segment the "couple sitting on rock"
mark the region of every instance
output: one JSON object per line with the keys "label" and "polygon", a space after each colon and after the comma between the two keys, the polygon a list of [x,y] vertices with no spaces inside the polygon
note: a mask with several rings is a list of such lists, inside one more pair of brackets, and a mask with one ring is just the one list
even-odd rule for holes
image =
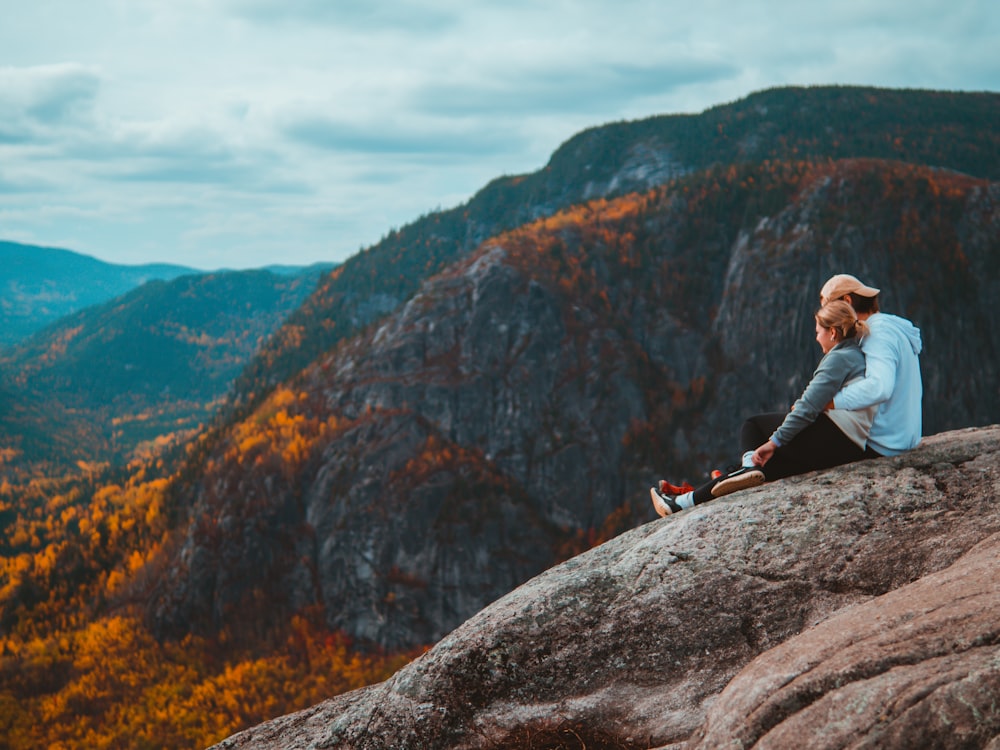
{"label": "couple sitting on rock", "polygon": [[816,313],[816,339],[824,353],[808,385],[788,413],[759,414],[745,421],[740,434],[741,465],[727,473],[717,472],[697,489],[687,484],[676,486],[662,479],[650,492],[655,510],[661,517],[764,482],[868,458],[897,455],[915,447],[920,443],[922,386],[918,356],[922,349],[920,331],[907,319],[879,312],[878,289],[864,285],[856,277],[842,273],[829,279],[820,292],[821,307]]}

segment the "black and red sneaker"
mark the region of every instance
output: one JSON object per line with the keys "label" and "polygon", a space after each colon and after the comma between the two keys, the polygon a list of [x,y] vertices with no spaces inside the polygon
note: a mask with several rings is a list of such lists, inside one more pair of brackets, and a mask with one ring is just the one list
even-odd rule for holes
{"label": "black and red sneaker", "polygon": [[667,494],[660,491],[657,487],[650,488],[650,493],[654,508],[660,517],[664,517],[679,512],[683,509],[677,504],[673,495]]}
{"label": "black and red sneaker", "polygon": [[690,491],[693,491],[694,487],[685,481],[681,486],[671,484],[665,480],[660,480],[658,484],[658,489],[662,494],[675,496],[683,494]]}

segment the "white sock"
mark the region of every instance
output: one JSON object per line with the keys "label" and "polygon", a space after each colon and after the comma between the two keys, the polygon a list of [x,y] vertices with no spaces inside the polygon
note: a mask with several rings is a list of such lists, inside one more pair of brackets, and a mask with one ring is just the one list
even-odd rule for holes
{"label": "white sock", "polygon": [[690,508],[694,506],[693,491],[689,491],[675,497],[675,501],[681,508],[686,509]]}
{"label": "white sock", "polygon": [[752,468],[754,465],[752,458],[755,451],[751,450],[746,452],[742,455],[742,467],[747,468]]}

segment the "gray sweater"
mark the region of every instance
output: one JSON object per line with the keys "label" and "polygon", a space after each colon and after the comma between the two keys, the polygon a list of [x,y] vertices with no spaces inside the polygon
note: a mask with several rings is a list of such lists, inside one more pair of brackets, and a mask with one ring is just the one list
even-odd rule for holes
{"label": "gray sweater", "polygon": [[[808,385],[771,438],[778,446],[785,445],[807,426],[815,421],[837,392],[847,383],[865,375],[865,359],[856,337],[840,342],[821,359]],[[831,419],[857,444],[863,449],[871,424],[874,408],[858,412],[848,412],[844,409],[827,412]]]}

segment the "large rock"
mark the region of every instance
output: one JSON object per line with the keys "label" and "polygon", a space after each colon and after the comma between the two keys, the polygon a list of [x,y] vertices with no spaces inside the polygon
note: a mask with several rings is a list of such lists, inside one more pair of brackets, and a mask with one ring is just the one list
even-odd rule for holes
{"label": "large rock", "polygon": [[994,574],[1000,554],[1000,426],[939,434],[903,457],[868,461],[765,485],[635,529],[538,576],[478,613],[391,679],[246,731],[220,743],[217,748],[454,748],[847,747],[911,748],[926,740],[936,747],[999,747],[1000,730],[1000,596]]}
{"label": "large rock", "polygon": [[1000,736],[1000,619],[1000,589],[996,578],[1000,560],[1000,534],[993,534],[946,569],[869,602],[850,608],[757,658],[728,685],[712,708],[694,747],[711,749],[728,743],[738,747],[782,748],[859,747],[874,748],[979,747]]}

